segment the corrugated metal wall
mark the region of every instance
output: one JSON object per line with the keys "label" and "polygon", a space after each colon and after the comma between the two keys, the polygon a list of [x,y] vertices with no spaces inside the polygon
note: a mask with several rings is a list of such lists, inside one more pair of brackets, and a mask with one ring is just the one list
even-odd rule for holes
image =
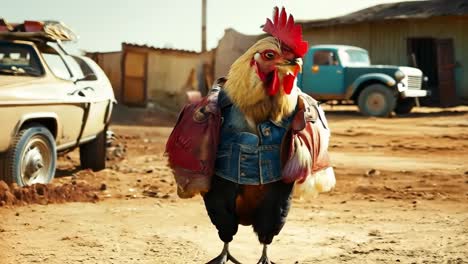
{"label": "corrugated metal wall", "polygon": [[468,99],[468,17],[440,17],[436,18],[387,21],[383,21],[350,25],[340,25],[321,28],[312,28],[304,31],[304,38],[308,40],[311,45],[322,44],[343,44],[357,46],[367,49],[370,53],[371,59],[373,64],[383,64],[408,65],[409,61],[407,55],[407,38],[426,37],[439,39],[446,38],[450,38],[454,39],[456,66],[455,70],[457,94],[460,98]]}
{"label": "corrugated metal wall", "polygon": [[198,90],[198,85],[199,79],[198,72],[203,63],[212,65],[213,61],[213,52],[208,52],[203,54],[195,53],[179,53],[159,51],[148,51],[148,74],[147,79],[148,99],[171,109],[179,109],[186,101],[186,92],[192,90]]}
{"label": "corrugated metal wall", "polygon": [[[152,101],[170,109],[177,111],[187,102],[187,91],[199,90],[199,88],[206,86],[211,87],[213,80],[215,50],[203,53],[192,52],[183,50],[161,49],[124,43],[122,47],[123,52],[97,53],[87,53],[86,55],[96,61],[108,76],[113,86],[115,95],[118,101],[124,103],[130,103],[134,99],[142,105]],[[123,89],[122,85],[124,81],[122,65],[127,65],[126,76],[127,87]],[[145,83],[136,85],[136,81],[142,81]],[[135,61],[135,56],[144,58]],[[124,89],[133,89],[131,92]],[[143,95],[135,95],[143,92]]]}

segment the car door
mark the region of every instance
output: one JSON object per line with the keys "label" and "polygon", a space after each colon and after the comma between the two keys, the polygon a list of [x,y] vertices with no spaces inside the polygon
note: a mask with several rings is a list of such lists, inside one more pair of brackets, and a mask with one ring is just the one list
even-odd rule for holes
{"label": "car door", "polygon": [[338,58],[338,56],[335,50],[323,49],[318,49],[308,55],[311,57],[306,58],[303,69],[302,80],[302,87],[305,92],[314,95],[328,96],[332,98],[341,95],[345,93],[344,85],[343,68]]}
{"label": "car door", "polygon": [[75,88],[77,92],[83,95],[89,107],[88,112],[85,113],[85,119],[86,123],[81,136],[80,141],[87,141],[95,136],[104,130],[109,118],[112,102],[113,95],[109,96],[108,91],[112,89],[110,83],[105,75],[95,68],[91,61],[86,58],[66,55],[66,60],[73,72],[76,72],[75,77]]}
{"label": "car door", "polygon": [[42,47],[41,56],[51,73],[49,74],[48,81],[44,82],[44,86],[40,90],[38,97],[43,96],[50,99],[52,103],[42,110],[45,111],[52,111],[56,113],[58,117],[60,126],[57,140],[58,150],[70,147],[77,143],[77,139],[80,137],[84,121],[88,106],[86,97],[83,93],[77,92],[77,88],[73,81],[73,75],[71,70],[65,62],[63,56],[58,53],[49,47]]}

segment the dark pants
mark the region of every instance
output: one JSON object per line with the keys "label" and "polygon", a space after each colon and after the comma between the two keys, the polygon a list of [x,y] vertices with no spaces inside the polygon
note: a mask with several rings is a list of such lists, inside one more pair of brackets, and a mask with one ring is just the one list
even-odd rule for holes
{"label": "dark pants", "polygon": [[[262,244],[270,244],[274,236],[280,232],[285,223],[289,211],[293,184],[286,184],[279,181],[272,183],[266,184],[265,193],[262,200],[259,205],[253,213],[253,228]],[[211,189],[204,197],[205,206],[212,222],[217,228],[220,239],[226,243],[231,242],[238,229],[239,222],[239,218],[236,214],[236,198],[238,193],[242,192],[242,186],[214,175],[212,182]]]}

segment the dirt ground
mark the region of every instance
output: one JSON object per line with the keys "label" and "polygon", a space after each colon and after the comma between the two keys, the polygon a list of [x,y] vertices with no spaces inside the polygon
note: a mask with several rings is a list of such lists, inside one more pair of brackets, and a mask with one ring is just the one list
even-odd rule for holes
{"label": "dirt ground", "polygon": [[[269,249],[271,259],[277,263],[468,263],[468,106],[446,109],[420,108],[408,116],[388,119],[362,117],[351,107],[326,107],[327,115],[332,132],[330,151],[337,178],[337,186],[334,191],[312,200],[295,200],[287,224]],[[108,169],[96,173],[78,170],[78,155],[76,151],[61,157],[54,185],[75,184],[88,184],[96,195],[92,202],[54,203],[42,200],[39,204],[13,205],[0,207],[0,263],[203,263],[220,253],[222,245],[199,197],[187,200],[177,198],[173,179],[165,165],[163,154],[165,140],[170,132],[171,119],[166,115],[162,119],[157,112],[145,112],[140,119],[120,113],[116,123],[112,127],[118,138],[112,151]],[[241,227],[231,246],[231,253],[243,263],[256,263],[261,254],[261,247],[250,227]]]}

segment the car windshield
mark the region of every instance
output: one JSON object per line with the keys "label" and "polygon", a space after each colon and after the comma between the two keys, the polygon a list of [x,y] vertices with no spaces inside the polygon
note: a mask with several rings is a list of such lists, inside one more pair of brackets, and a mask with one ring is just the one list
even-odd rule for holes
{"label": "car windshield", "polygon": [[350,50],[346,50],[342,56],[344,60],[348,66],[369,66],[370,64],[370,59],[368,54],[367,51],[363,50],[359,50],[349,49]]}
{"label": "car windshield", "polygon": [[4,43],[0,42],[0,75],[17,75],[40,76],[44,74],[44,72],[37,55],[35,51],[31,46],[23,44],[6,42]]}

